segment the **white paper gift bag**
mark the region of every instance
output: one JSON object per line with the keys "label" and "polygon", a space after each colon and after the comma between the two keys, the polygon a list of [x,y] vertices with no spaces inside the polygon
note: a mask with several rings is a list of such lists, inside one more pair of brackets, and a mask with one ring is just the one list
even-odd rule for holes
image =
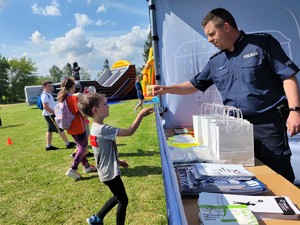
{"label": "white paper gift bag", "polygon": [[255,159],[254,152],[253,125],[246,120],[244,120],[240,110],[234,107],[215,104],[206,103],[201,106],[201,115],[194,115],[193,117],[194,133],[196,141],[201,145],[207,146],[209,150],[214,157],[214,162],[223,163],[241,164],[245,166],[254,166]]}
{"label": "white paper gift bag", "polygon": [[201,108],[201,115],[193,115],[193,119],[194,135],[196,141],[201,145],[208,146],[211,144],[211,140],[210,135],[211,137],[210,131],[209,124],[218,120],[221,120],[222,118],[220,111],[224,110],[224,106],[219,104],[202,103]]}
{"label": "white paper gift bag", "polygon": [[195,140],[201,145],[203,145],[203,140],[201,126],[201,115],[193,115],[193,122],[194,136]]}
{"label": "white paper gift bag", "polygon": [[[194,137],[197,142],[201,145],[207,145],[207,133],[208,132],[204,133],[202,125],[202,118],[207,116],[211,114],[210,110],[209,113],[206,113],[206,110],[209,110],[210,106],[211,105],[207,103],[203,103],[201,106],[201,114],[199,115],[193,115],[193,121]],[[205,137],[203,136],[206,135]],[[205,144],[204,142],[205,139]]]}
{"label": "white paper gift bag", "polygon": [[[223,115],[223,121],[217,120],[219,121],[210,123],[211,145],[211,150],[213,155],[215,155],[215,159],[220,163],[241,164],[245,166],[255,166],[254,148],[253,129],[253,125],[242,117],[241,111],[232,108],[227,110],[226,115]],[[237,117],[229,116],[229,111],[233,111],[239,114]]]}

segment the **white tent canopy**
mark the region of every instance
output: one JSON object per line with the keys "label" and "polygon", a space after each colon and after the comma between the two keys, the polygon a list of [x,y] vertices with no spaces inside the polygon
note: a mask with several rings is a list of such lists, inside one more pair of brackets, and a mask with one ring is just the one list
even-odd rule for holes
{"label": "white tent canopy", "polygon": [[[300,67],[300,7],[299,0],[262,0],[243,1],[239,0],[224,1],[220,0],[148,0],[150,14],[151,30],[153,37],[153,44],[156,76],[159,78],[156,82],[164,85],[168,85],[180,83],[189,80],[202,70],[211,55],[218,50],[213,47],[207,40],[205,35],[201,27],[201,22],[204,16],[211,10],[218,7],[223,7],[230,11],[235,18],[239,28],[247,33],[260,32],[264,32],[272,34],[278,40],[289,57]],[[161,107],[168,110],[162,114],[162,120],[157,119],[160,146],[162,155],[162,163],[167,205],[168,219],[168,224],[187,224],[187,223],[179,193],[175,175],[172,169],[173,165],[168,156],[168,148],[165,144],[163,128],[170,128],[183,127],[188,125],[192,126],[192,115],[200,113],[200,108],[201,104],[206,102],[217,103],[221,103],[221,96],[213,85],[211,88],[204,93],[199,91],[195,94],[186,96],[172,95],[165,95],[161,96]],[[292,163],[299,183],[300,181],[300,170],[294,167],[300,165],[300,153],[297,157],[292,159]],[[292,144],[300,145],[299,139],[294,139]],[[298,81],[300,76],[298,73]]]}
{"label": "white tent canopy", "polygon": [[[218,50],[213,45],[208,42],[201,26],[201,22],[203,18],[212,8],[223,7],[232,13],[235,18],[239,28],[247,33],[260,32],[264,32],[272,34],[278,40],[289,57],[300,67],[300,13],[299,15],[300,3],[296,0],[280,0],[272,1],[272,7],[269,0],[258,0],[248,1],[232,0],[225,3],[221,0],[200,1],[198,0],[178,0],[174,1],[168,0],[159,1],[153,0],[148,2],[156,9],[150,10],[151,30],[153,35],[158,37],[158,41],[153,41],[156,72],[162,77],[158,81],[160,84],[169,85],[183,82],[189,80],[203,69],[211,55]],[[169,95],[163,95],[161,101],[163,107],[169,110],[163,115],[164,125],[167,128],[180,127],[183,125],[192,124],[192,114],[199,114],[200,106],[203,102],[212,102],[221,103],[221,97],[214,86],[204,93],[200,92],[189,96]]]}

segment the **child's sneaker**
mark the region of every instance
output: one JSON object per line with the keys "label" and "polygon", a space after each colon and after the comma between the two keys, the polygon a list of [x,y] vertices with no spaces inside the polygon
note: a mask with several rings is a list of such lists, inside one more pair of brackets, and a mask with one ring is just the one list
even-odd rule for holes
{"label": "child's sneaker", "polygon": [[95,215],[91,216],[92,217],[86,219],[87,223],[90,225],[104,225],[102,220],[96,215]]}
{"label": "child's sneaker", "polygon": [[97,172],[97,168],[95,166],[91,165],[89,167],[85,168],[84,169],[84,173],[86,173]]}
{"label": "child's sneaker", "polygon": [[86,156],[89,157],[93,157],[94,155],[94,153],[88,151],[88,153],[86,153]]}
{"label": "child's sneaker", "polygon": [[70,167],[66,173],[66,175],[71,177],[75,179],[76,180],[81,179],[82,178],[80,174],[75,170],[74,170],[71,168]]}
{"label": "child's sneaker", "polygon": [[70,143],[66,144],[66,146],[68,149],[73,148],[75,148],[77,146],[75,142],[68,142]]}
{"label": "child's sneaker", "polygon": [[58,150],[59,148],[52,145],[49,145],[51,146],[44,148],[47,150],[45,151],[54,150]]}

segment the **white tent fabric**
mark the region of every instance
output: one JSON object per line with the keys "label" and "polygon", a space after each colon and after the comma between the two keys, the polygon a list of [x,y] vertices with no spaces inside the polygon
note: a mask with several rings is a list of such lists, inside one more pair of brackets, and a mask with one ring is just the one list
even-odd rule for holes
{"label": "white tent fabric", "polygon": [[[151,33],[159,38],[153,42],[154,49],[155,65],[156,72],[161,78],[158,82],[164,85],[176,84],[189,80],[202,70],[211,55],[218,50],[213,47],[206,39],[205,35],[201,27],[201,20],[211,9],[219,7],[225,8],[231,12],[235,18],[240,29],[245,31],[246,33],[265,32],[272,34],[278,40],[289,57],[300,67],[300,7],[299,0],[272,0],[272,7],[269,0],[257,0],[247,1],[233,0],[229,1],[217,0],[148,0],[150,11]],[[168,224],[185,225],[186,221],[185,215],[182,209],[182,203],[178,191],[178,187],[170,159],[168,155],[168,149],[163,132],[163,128],[173,128],[192,125],[192,115],[200,114],[202,104],[207,102],[212,103],[221,103],[221,96],[214,86],[213,86],[204,93],[198,92],[195,94],[186,96],[170,95],[163,95],[160,102],[162,108],[167,108],[167,112],[163,113],[162,119],[163,125],[159,118],[157,108],[156,112],[160,146],[165,187],[166,193],[168,217]],[[296,179],[296,183],[300,181],[300,153],[300,145],[298,134],[290,143],[293,154],[292,159],[292,164],[295,171]]]}
{"label": "white tent fabric", "polygon": [[[201,27],[201,21],[208,11],[217,7],[223,7],[230,11],[236,19],[239,28],[247,33],[260,32],[266,32],[271,34],[278,39],[285,51],[296,64],[300,67],[300,15],[299,13],[300,5],[297,0],[280,0],[272,1],[272,10],[270,10],[270,1],[266,0],[259,0],[247,1],[233,0],[225,3],[221,0],[200,1],[198,0],[178,0],[174,1],[168,0],[161,1],[153,0],[155,7],[156,31],[159,39],[158,44],[158,52],[155,52],[155,60],[159,60],[157,69],[161,76],[160,83],[166,85],[174,84],[189,80],[202,70],[208,60],[218,49],[214,48],[207,40],[205,35]],[[162,96],[161,102],[163,107],[169,110],[163,115],[164,125],[167,128],[179,127],[192,124],[192,115],[199,114],[200,105],[205,102],[221,103],[221,99],[220,95],[213,86],[204,93],[200,92],[190,96],[167,95]]]}

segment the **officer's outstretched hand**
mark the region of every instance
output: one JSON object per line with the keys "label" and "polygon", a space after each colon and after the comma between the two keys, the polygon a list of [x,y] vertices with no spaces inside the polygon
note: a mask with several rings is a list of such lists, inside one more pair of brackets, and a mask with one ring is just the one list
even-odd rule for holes
{"label": "officer's outstretched hand", "polygon": [[155,96],[165,94],[165,89],[164,91],[165,86],[159,85],[154,85],[152,89],[152,95]]}

